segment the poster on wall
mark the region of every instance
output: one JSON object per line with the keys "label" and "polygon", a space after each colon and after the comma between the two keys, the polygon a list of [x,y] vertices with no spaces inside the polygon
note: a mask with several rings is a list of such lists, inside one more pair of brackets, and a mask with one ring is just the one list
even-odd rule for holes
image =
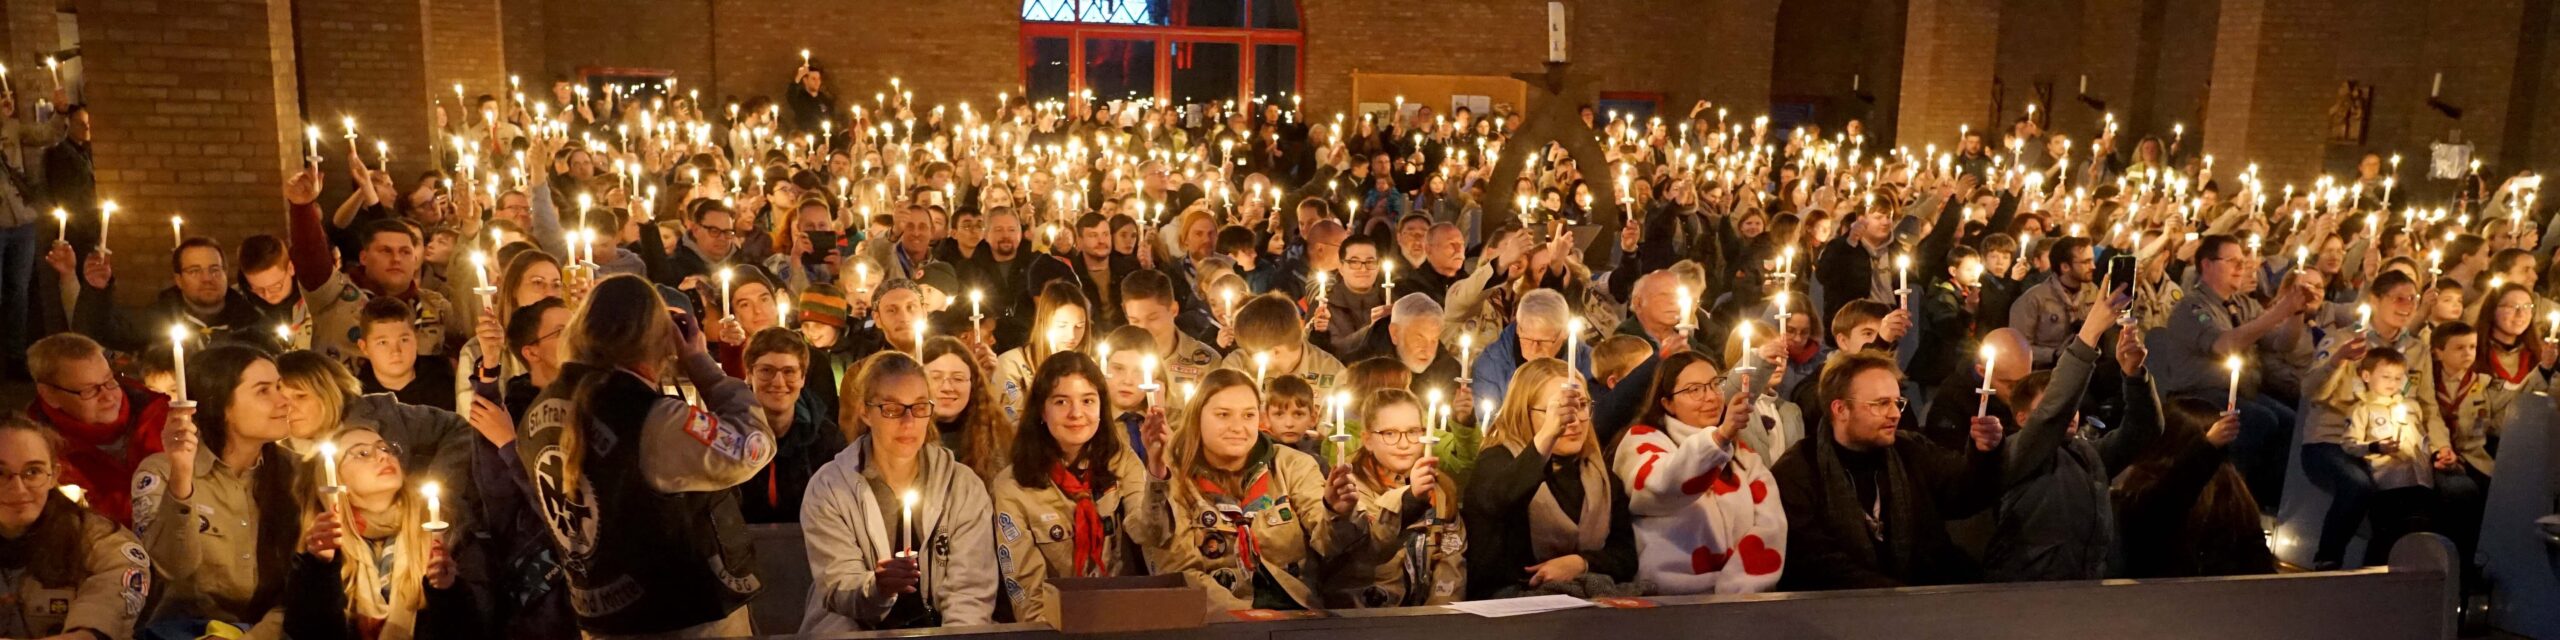
{"label": "poster on wall", "polygon": [[1460,109],[1465,109],[1472,113],[1480,116],[1490,113],[1491,105],[1491,97],[1483,95],[1470,95],[1460,94],[1451,96],[1449,113],[1453,114]]}

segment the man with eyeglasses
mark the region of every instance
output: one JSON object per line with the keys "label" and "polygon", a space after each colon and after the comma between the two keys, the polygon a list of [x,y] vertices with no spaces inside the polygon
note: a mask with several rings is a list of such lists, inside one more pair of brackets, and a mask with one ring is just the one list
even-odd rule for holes
{"label": "man with eyeglasses", "polygon": [[[191,334],[209,341],[255,325],[260,318],[233,289],[221,247],[210,238],[192,237],[171,252],[173,284],[147,306],[139,310],[117,306],[114,293],[115,279],[111,252],[93,252],[90,267],[79,274],[77,285],[65,281],[66,290],[76,287],[80,292],[73,306],[72,327],[116,351],[136,353],[167,343],[169,327],[183,323]],[[67,245],[57,245],[54,257],[57,269],[64,269],[72,252]]]}
{"label": "man with eyeglasses", "polygon": [[691,203],[685,231],[667,264],[668,272],[658,279],[662,283],[673,282],[681,289],[693,292],[697,296],[707,299],[718,294],[704,289],[705,285],[716,288],[718,271],[730,263],[738,245],[739,233],[735,230],[736,214],[729,206],[716,199],[701,199]]}
{"label": "man with eyeglasses", "polygon": [[160,431],[166,417],[169,398],[115,375],[100,344],[76,333],[60,333],[39,340],[28,349],[28,372],[36,382],[36,397],[26,410],[27,415],[59,432],[67,442],[61,453],[61,483],[80,486],[93,509],[130,527],[132,478],[139,462],[162,448]]}
{"label": "man with eyeglasses", "polygon": [[2101,287],[2089,287],[2098,275],[2090,240],[2078,237],[2063,237],[2047,245],[2049,260],[2052,265],[2052,277],[2027,289],[2011,306],[2006,325],[2022,334],[2033,351],[2033,362],[2038,367],[2050,367],[2075,334],[2081,313],[2088,309],[2096,296],[2105,295]]}
{"label": "man with eyeglasses", "polygon": [[1899,426],[1909,403],[1902,394],[1902,375],[1888,355],[1846,350],[1832,358],[1819,379],[1822,419],[1800,445],[1790,448],[1773,469],[1789,524],[1786,544],[1787,566],[1778,590],[1799,591],[1951,584],[1978,581],[1982,572],[1968,553],[1954,544],[1944,523],[1992,507],[2000,498],[2002,461],[1996,450],[2003,438],[1999,418],[1973,418],[1968,446],[1954,452],[1916,438],[1898,438]]}
{"label": "man with eyeglasses", "polygon": [[768,424],[773,426],[777,455],[753,480],[737,486],[742,517],[750,524],[799,522],[802,498],[810,477],[848,445],[832,419],[836,416],[812,394],[803,392],[810,377],[808,347],[796,331],[779,327],[757,332],[746,345],[747,381]]}
{"label": "man with eyeglasses", "polygon": [[2262,511],[2272,513],[2278,504],[2288,462],[2288,447],[2298,418],[2293,406],[2262,393],[2265,354],[2278,353],[2300,339],[2305,326],[2300,313],[2309,302],[2318,299],[2316,277],[2308,272],[2291,277],[2266,306],[2247,294],[2247,275],[2257,266],[2240,239],[2220,234],[2203,237],[2196,251],[2198,280],[2170,312],[2166,329],[2154,333],[2159,339],[2152,352],[2162,366],[2154,367],[2163,397],[2196,397],[2219,403],[2227,399],[2232,377],[2225,357],[2238,356],[2244,366],[2237,393],[2242,433],[2229,448],[2233,465],[2241,473]]}

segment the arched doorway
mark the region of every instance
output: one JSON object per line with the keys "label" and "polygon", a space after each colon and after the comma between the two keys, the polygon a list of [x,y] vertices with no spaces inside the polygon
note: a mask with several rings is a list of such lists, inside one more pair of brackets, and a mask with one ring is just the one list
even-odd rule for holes
{"label": "arched doorway", "polygon": [[1302,83],[1304,38],[1298,0],[1025,0],[1023,13],[1021,61],[1025,91],[1037,101],[1088,91],[1097,99],[1155,98],[1174,105],[1228,101],[1287,100],[1297,96]]}

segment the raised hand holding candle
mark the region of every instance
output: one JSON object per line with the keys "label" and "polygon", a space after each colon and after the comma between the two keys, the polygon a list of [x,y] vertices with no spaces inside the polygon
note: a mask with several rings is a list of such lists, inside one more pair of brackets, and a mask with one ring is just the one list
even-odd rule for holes
{"label": "raised hand holding candle", "polygon": [[1910,255],[1906,253],[1896,256],[1895,262],[1897,271],[1897,286],[1896,293],[1898,297],[1898,306],[1906,309],[1910,308],[1908,277],[1908,272],[1911,262]]}
{"label": "raised hand holding candle", "polygon": [[428,518],[422,527],[426,531],[439,533],[449,528],[449,524],[440,518],[440,503],[441,487],[436,481],[424,481],[419,490],[426,502],[428,514]]}

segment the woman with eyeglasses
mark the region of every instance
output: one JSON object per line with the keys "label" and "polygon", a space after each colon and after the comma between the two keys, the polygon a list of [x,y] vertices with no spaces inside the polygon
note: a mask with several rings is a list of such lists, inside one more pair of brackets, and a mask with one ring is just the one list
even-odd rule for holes
{"label": "woman with eyeglasses", "polygon": [[15,597],[1,610],[15,615],[0,619],[0,636],[105,639],[128,638],[148,592],[150,561],[133,534],[103,515],[96,513],[56,488],[64,463],[60,456],[65,444],[60,434],[24,418],[13,415],[0,418],[0,574]]}
{"label": "woman with eyeglasses", "polygon": [[1351,530],[1335,528],[1336,518],[1354,508],[1354,498],[1347,486],[1330,488],[1325,471],[1314,457],[1272,442],[1261,433],[1263,403],[1250,374],[1222,368],[1207,373],[1176,427],[1168,432],[1160,418],[1149,419],[1146,491],[1127,522],[1130,538],[1149,551],[1157,573],[1183,575],[1189,583],[1207,591],[1212,608],[1223,610],[1262,609],[1295,610],[1323,608],[1315,583],[1322,562],[1342,549]]}
{"label": "woman with eyeglasses", "polygon": [[253,347],[228,345],[211,348],[189,357],[187,385],[196,409],[174,408],[162,433],[163,451],[143,460],[133,479],[136,529],[149,553],[160,592],[144,633],[194,637],[215,622],[246,629],[245,637],[264,640],[284,637],[282,602],[300,531],[300,511],[292,485],[303,462],[282,443],[292,435],[292,412],[274,361]]}
{"label": "woman with eyeglasses", "polygon": [[360,427],[374,430],[393,441],[401,443],[413,456],[409,461],[430,467],[429,474],[460,490],[470,486],[468,479],[474,440],[484,439],[499,447],[515,438],[512,421],[474,423],[451,411],[402,403],[389,393],[360,394],[361,383],[335,361],[310,351],[294,351],[273,358],[280,381],[279,389],[288,409],[289,436],[279,444],[304,456],[314,450],[318,442],[341,427]]}
{"label": "woman with eyeglasses", "polygon": [[1019,423],[1024,410],[1027,387],[1033,373],[1051,354],[1082,350],[1090,335],[1090,308],[1082,290],[1072,280],[1060,279],[1051,281],[1041,288],[1028,339],[1019,347],[1006,351],[998,360],[995,379],[989,381],[998,393],[1006,422]]}
{"label": "woman with eyeglasses", "polygon": [[870,356],[843,386],[840,425],[852,442],[810,480],[800,517],[813,579],[799,633],[985,625],[993,622],[998,566],[990,498],[982,481],[942,446],[933,430],[934,406],[924,370],[909,354],[890,350]]}
{"label": "woman with eyeglasses", "polygon": [[418,480],[407,474],[400,461],[401,447],[368,428],[347,428],[323,439],[334,446],[336,477],[326,477],[326,472],[301,474],[295,489],[303,508],[301,545],[288,581],[284,609],[287,635],[297,640],[344,638],[395,640],[417,637],[460,637],[488,633],[467,594],[457,587],[458,569],[439,531],[427,530],[431,521]]}
{"label": "woman with eyeglasses", "polygon": [[1706,357],[1686,350],[1666,358],[1653,382],[1643,413],[1616,445],[1615,472],[1626,488],[1638,555],[1638,577],[1663,594],[1731,594],[1769,591],[1777,582],[1785,565],[1787,522],[1769,466],[1742,437],[1744,430],[1766,430],[1753,422],[1754,410],[1746,389],[1725,390],[1724,377]]}
{"label": "woman with eyeglasses", "polygon": [[1117,404],[1106,390],[1103,372],[1089,357],[1071,353],[1050,358],[1034,378],[1031,395],[1037,402],[1019,426],[1010,455],[1010,465],[994,479],[995,524],[1002,592],[1019,622],[1054,622],[1058,616],[1047,608],[1054,578],[1142,575],[1147,566],[1126,531],[1130,516],[1141,507],[1139,491],[1145,486],[1143,463],[1127,448],[1120,431],[1104,419]]}
{"label": "woman with eyeglasses", "polygon": [[[1339,526],[1352,532],[1352,542],[1327,562],[1323,589],[1326,606],[1336,608],[1370,608],[1443,604],[1465,598],[1467,539],[1460,516],[1456,479],[1440,468],[1439,458],[1431,450],[1437,443],[1428,410],[1411,392],[1396,387],[1374,390],[1360,402],[1358,413],[1363,432],[1343,481],[1357,498],[1351,512],[1343,515]],[[1466,428],[1452,423],[1446,429]]]}
{"label": "woman with eyeglasses", "polygon": [[1523,364],[1514,375],[1469,476],[1461,504],[1467,527],[1468,600],[1559,593],[1586,596],[1625,595],[1621,584],[1634,578],[1636,550],[1626,495],[1614,489],[1601,448],[1591,435],[1591,401],[1584,380],[1561,360],[1542,358]]}
{"label": "woman with eyeglasses", "polygon": [[2481,337],[2475,369],[2490,376],[2485,395],[2487,410],[2480,423],[2494,428],[2505,423],[2518,397],[2547,389],[2550,385],[2550,371],[2560,363],[2560,344],[2543,338],[2549,329],[2535,330],[2536,299],[2529,287],[2511,283],[2490,292],[2477,312],[2473,326],[2478,327]]}

